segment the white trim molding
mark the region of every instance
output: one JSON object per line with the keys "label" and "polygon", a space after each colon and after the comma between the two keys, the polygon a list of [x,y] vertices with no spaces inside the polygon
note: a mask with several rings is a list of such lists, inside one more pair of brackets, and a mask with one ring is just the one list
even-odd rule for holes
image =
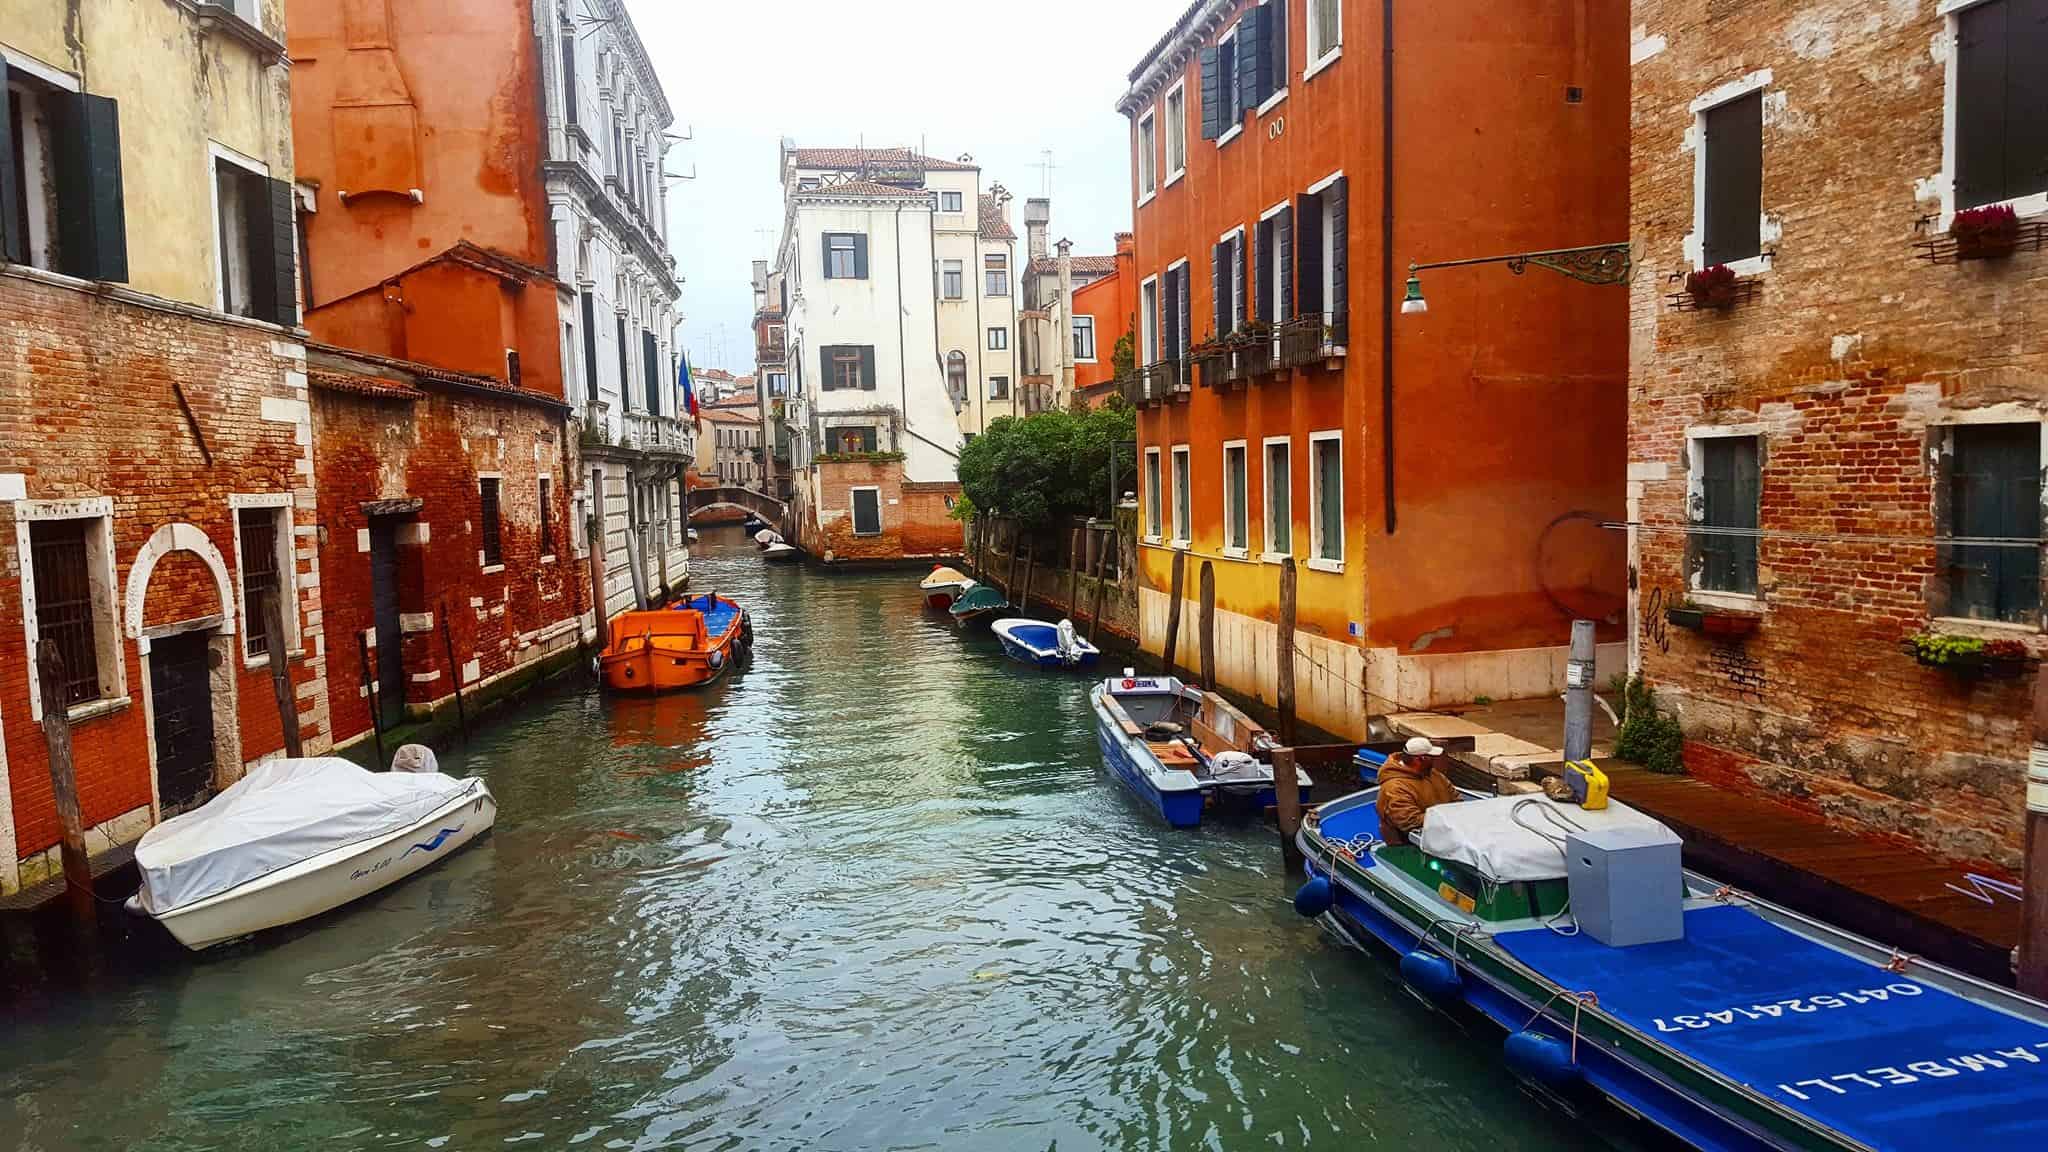
{"label": "white trim molding", "polygon": [[[1307,563],[1310,568],[1318,571],[1339,572],[1343,571],[1346,543],[1344,488],[1343,431],[1338,429],[1311,432],[1308,436],[1310,447],[1309,467],[1310,511],[1310,558]],[[1338,534],[1335,559],[1323,557],[1322,522],[1320,502],[1323,495],[1316,458],[1316,445],[1323,442],[1335,442],[1337,446],[1338,475],[1336,496]]]}
{"label": "white trim molding", "polygon": [[[1956,170],[1959,67],[1959,17],[1962,12],[1993,0],[1943,0],[1935,10],[1943,22],[1939,41],[1944,72],[1942,166],[1938,173],[1916,184],[1915,195],[1920,201],[1935,200],[1938,206],[1938,217],[1933,223],[1933,231],[1945,234],[1951,227],[1959,207],[1956,194]],[[2040,192],[1972,207],[2008,206],[2021,220],[2048,215],[2048,188]]]}
{"label": "white trim molding", "polygon": [[[1718,86],[1695,98],[1688,106],[1691,117],[1684,146],[1694,155],[1693,204],[1692,229],[1683,239],[1684,258],[1694,271],[1704,270],[1704,243],[1708,157],[1705,138],[1705,115],[1715,109],[1756,92],[1768,90],[1773,80],[1772,69],[1763,68]],[[1729,268],[1736,276],[1756,276],[1768,271],[1772,266],[1775,247],[1782,237],[1782,221],[1764,210],[1760,203],[1759,236],[1760,255],[1730,263]],[[1767,126],[1773,119],[1769,94],[1764,100],[1763,119]]]}

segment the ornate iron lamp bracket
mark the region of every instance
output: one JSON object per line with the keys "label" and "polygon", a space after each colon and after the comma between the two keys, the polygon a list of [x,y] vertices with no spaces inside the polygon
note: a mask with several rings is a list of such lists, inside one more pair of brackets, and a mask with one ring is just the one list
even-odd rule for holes
{"label": "ornate iron lamp bracket", "polygon": [[1547,268],[1575,280],[1596,285],[1628,284],[1633,272],[1632,248],[1628,242],[1522,253],[1504,256],[1415,264],[1410,265],[1410,274],[1425,270],[1495,263],[1504,264],[1510,272],[1520,275],[1531,265]]}

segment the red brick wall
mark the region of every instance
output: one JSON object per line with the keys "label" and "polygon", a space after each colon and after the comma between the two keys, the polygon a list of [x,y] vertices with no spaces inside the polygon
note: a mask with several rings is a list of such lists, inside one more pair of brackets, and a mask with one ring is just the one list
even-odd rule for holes
{"label": "red brick wall", "polygon": [[[830,561],[877,561],[955,556],[961,552],[961,526],[950,518],[948,499],[960,495],[957,482],[904,482],[901,461],[860,461],[816,464],[813,490],[816,507],[801,521],[802,547],[812,555]],[[853,530],[851,489],[875,485],[880,491],[882,530],[878,536],[856,536]]]}
{"label": "red brick wall", "polygon": [[[273,349],[281,334],[9,274],[0,276],[0,328],[11,336],[0,352],[0,442],[8,447],[0,471],[23,473],[29,500],[112,498],[116,582],[115,627],[120,630],[129,705],[77,724],[72,737],[83,819],[89,827],[151,803],[151,763],[142,657],[125,632],[125,595],[137,555],[160,527],[180,522],[202,530],[239,583],[231,494],[293,493],[300,527],[313,524],[314,500],[299,467],[309,455],[287,405],[304,401],[302,359]],[[59,837],[44,742],[30,709],[21,576],[12,505],[0,509],[0,705],[18,856],[53,846]],[[152,627],[212,615],[222,610],[212,571],[194,553],[178,549],[157,562],[144,597],[144,620]],[[248,670],[238,658],[234,665],[243,761],[279,751],[283,742],[267,669]],[[310,639],[320,606],[317,570],[309,551],[297,561],[301,632]],[[302,733],[310,750],[326,745],[325,708],[301,700]],[[294,686],[320,682],[325,662],[308,640],[306,653],[292,663]],[[208,464],[172,390],[180,385],[212,458]],[[265,419],[264,399],[286,402],[271,413],[285,419]]]}
{"label": "red brick wall", "polygon": [[[1971,683],[1916,665],[1899,642],[1932,625],[1943,581],[1934,546],[1943,424],[1995,409],[2012,420],[2041,421],[2048,396],[2048,253],[2022,253],[2007,260],[1937,265],[1916,258],[1914,244],[1939,227],[1938,175],[1943,167],[1946,26],[1931,4],[1877,6],[1840,0],[1793,9],[1749,4],[1732,20],[1711,0],[1637,0],[1631,185],[1638,266],[1634,289],[1629,461],[1641,520],[1667,529],[1641,534],[1638,608],[1644,669],[1686,724],[1688,767],[1724,786],[1760,790],[1864,830],[1904,837],[1948,858],[2011,867],[2019,861],[2029,682]],[[1694,99],[1766,68],[1762,210],[1783,229],[1754,298],[1725,312],[1674,310],[1694,218]],[[1666,625],[1662,609],[1690,593],[1682,525],[1687,521],[1688,427],[1737,427],[1762,433],[1759,630],[1743,644],[1721,645]],[[2037,626],[2018,634],[2040,651]]]}
{"label": "red brick wall", "polygon": [[[370,526],[363,502],[418,498],[426,542],[409,546],[401,533],[400,608],[407,614],[433,613],[433,629],[404,637],[406,672],[434,679],[408,682],[408,703],[425,706],[452,697],[455,673],[472,658],[478,661],[481,682],[539,657],[537,633],[568,626],[588,609],[587,562],[571,553],[570,495],[578,474],[572,441],[558,412],[526,401],[430,391],[412,403],[315,388],[316,475],[323,494],[323,573],[329,592],[325,628],[335,659],[330,683],[337,741],[355,739],[371,730],[357,637],[374,628],[370,554],[359,547],[359,532]],[[502,572],[485,573],[478,560],[481,544],[479,473],[499,473]],[[540,474],[551,476],[554,561],[541,560],[538,480]],[[443,616],[450,624],[457,668],[449,669],[441,631]]]}

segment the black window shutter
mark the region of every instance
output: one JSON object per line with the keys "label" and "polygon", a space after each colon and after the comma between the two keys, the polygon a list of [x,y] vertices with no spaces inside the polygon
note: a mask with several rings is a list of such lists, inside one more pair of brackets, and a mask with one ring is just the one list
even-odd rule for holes
{"label": "black window shutter", "polygon": [[81,93],[52,93],[44,97],[52,120],[53,159],[59,203],[65,206],[58,220],[59,272],[85,279],[119,282],[128,280],[121,156],[117,104],[113,99]]}
{"label": "black window shutter", "polygon": [[2008,19],[2007,62],[2009,76],[2006,169],[2009,198],[2039,193],[2048,189],[2048,68],[2042,65],[2048,58],[2048,0],[2009,0],[2014,6]]}
{"label": "black window shutter", "polygon": [[616,330],[622,411],[631,411],[633,407],[630,389],[630,375],[626,320],[622,316],[616,319]]}
{"label": "black window shutter", "polygon": [[1162,311],[1162,339],[1163,359],[1170,361],[1178,359],[1180,354],[1178,339],[1180,327],[1180,276],[1177,271],[1170,270],[1165,279],[1165,306]]}
{"label": "black window shutter", "polygon": [[1249,302],[1251,294],[1250,274],[1246,250],[1247,236],[1241,230],[1231,241],[1233,268],[1233,282],[1239,289],[1239,298],[1233,301],[1231,323],[1233,331],[1243,327],[1248,319]]}
{"label": "black window shutter", "polygon": [[1191,267],[1184,264],[1178,271],[1179,324],[1178,349],[1184,355],[1192,343],[1193,334],[1192,317]]}
{"label": "black window shutter", "polygon": [[1330,240],[1330,272],[1331,296],[1325,307],[1331,315],[1331,342],[1341,345],[1347,343],[1348,331],[1348,187],[1346,178],[1339,177],[1322,194]]}
{"label": "black window shutter", "polygon": [[576,57],[576,34],[573,28],[560,29],[565,121],[569,125],[577,125],[579,121]]}
{"label": "black window shutter", "polygon": [[834,390],[837,386],[833,374],[834,357],[837,347],[828,345],[820,347],[821,379],[821,390]]}
{"label": "black window shutter", "polygon": [[299,319],[296,291],[296,198],[291,182],[250,176],[246,186],[250,194],[245,199],[250,218],[247,232],[253,285],[252,300],[254,316],[287,327],[295,327]]}
{"label": "black window shutter", "polygon": [[1253,10],[1246,19],[1240,21],[1237,42],[1237,67],[1238,89],[1241,105],[1240,112],[1254,108],[1263,100],[1260,77],[1266,54],[1263,48],[1261,34],[1263,8]]}
{"label": "black window shutter", "polygon": [[832,252],[833,233],[823,233],[821,238],[823,265],[823,274],[826,279],[834,278]]}
{"label": "black window shutter", "polygon": [[1212,249],[1212,293],[1214,325],[1215,334],[1220,337],[1228,334],[1232,328],[1230,315],[1231,245],[1228,241],[1215,245]]}
{"label": "black window shutter", "polygon": [[1246,315],[1257,320],[1272,320],[1274,307],[1274,220],[1263,218],[1260,222],[1260,241],[1254,254],[1257,265],[1257,288],[1245,310]]}
{"label": "black window shutter", "polygon": [[861,346],[860,351],[861,389],[871,391],[876,390],[878,385],[877,379],[875,349],[873,346]]}
{"label": "black window shutter", "polygon": [[1288,62],[1288,50],[1289,32],[1287,18],[1287,0],[1270,0],[1261,11],[1266,13],[1267,26],[1264,33],[1270,56],[1270,68],[1265,95],[1269,95],[1287,85],[1289,79]]}
{"label": "black window shutter", "polygon": [[25,263],[27,259],[26,247],[27,239],[22,233],[20,218],[22,207],[19,201],[12,134],[11,94],[6,85],[7,67],[0,62],[0,261],[11,263]]}
{"label": "black window shutter", "polygon": [[594,403],[599,395],[599,375],[594,300],[594,295],[589,291],[582,291],[581,296],[581,310],[584,362],[588,401]]}
{"label": "black window shutter", "polygon": [[664,383],[663,374],[660,369],[658,344],[652,332],[643,329],[642,341],[645,379],[644,383],[647,391],[648,409],[651,413],[660,414],[662,406],[660,401]]}
{"label": "black window shutter", "polygon": [[2006,199],[2005,160],[2007,97],[2007,6],[2003,3],[1986,3],[1957,12],[1956,206],[1971,207]]}
{"label": "black window shutter", "polygon": [[1281,298],[1278,314],[1273,319],[1278,323],[1295,316],[1294,248],[1295,242],[1291,208],[1284,208],[1274,219],[1275,247],[1275,274],[1279,279],[1278,285]]}
{"label": "black window shutter", "polygon": [[1709,110],[1704,116],[1706,161],[1703,255],[1705,265],[1720,265],[1760,255],[1762,92],[1756,92]]}
{"label": "black window shutter", "polygon": [[1214,140],[1221,132],[1221,98],[1222,87],[1218,69],[1219,51],[1213,47],[1206,47],[1200,50],[1199,57],[1202,140]]}
{"label": "black window shutter", "polygon": [[853,238],[854,246],[854,279],[867,279],[869,274],[868,257],[868,236],[864,234],[855,234]]}
{"label": "black window shutter", "polygon": [[1304,195],[1297,197],[1296,216],[1299,222],[1299,232],[1296,239],[1297,253],[1297,296],[1300,315],[1319,315],[1324,311],[1323,291],[1323,255],[1321,205],[1317,196]]}

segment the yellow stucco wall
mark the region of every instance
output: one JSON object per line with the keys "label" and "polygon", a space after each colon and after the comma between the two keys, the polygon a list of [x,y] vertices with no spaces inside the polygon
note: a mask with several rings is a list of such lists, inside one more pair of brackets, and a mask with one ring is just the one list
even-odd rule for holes
{"label": "yellow stucco wall", "polygon": [[[292,178],[288,67],[222,29],[205,30],[194,7],[179,0],[0,0],[0,45],[77,79],[85,91],[115,99],[119,106],[130,286],[140,291],[207,307],[214,306],[218,273],[211,145],[216,143],[266,164],[273,179]],[[264,0],[264,27],[274,39],[281,33],[281,0]]]}

